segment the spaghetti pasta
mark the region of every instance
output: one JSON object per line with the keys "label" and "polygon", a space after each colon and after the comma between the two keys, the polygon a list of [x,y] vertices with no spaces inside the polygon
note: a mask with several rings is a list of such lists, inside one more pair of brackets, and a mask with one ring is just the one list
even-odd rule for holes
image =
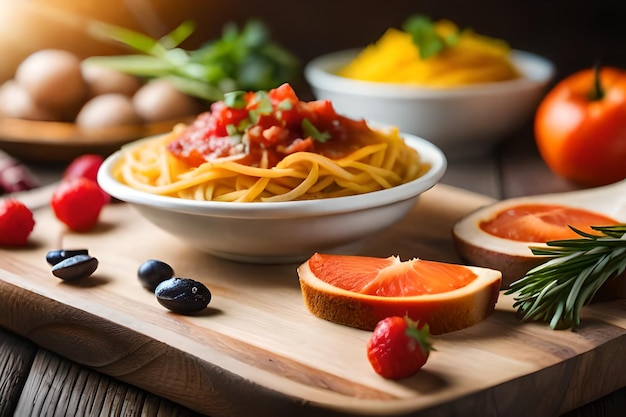
{"label": "spaghetti pasta", "polygon": [[[254,128],[262,123],[250,124],[240,129],[239,136],[231,132],[225,136],[217,136],[199,122],[186,126],[177,126],[170,133],[123,146],[121,159],[113,171],[116,178],[129,186],[150,193],[188,199],[218,201],[245,202],[257,201],[270,202],[327,198],[366,193],[396,186],[414,179],[423,174],[428,168],[420,159],[416,151],[404,143],[396,127],[383,130],[371,129],[365,122],[351,120],[331,112],[327,114],[310,112],[311,103],[320,106],[319,102],[301,103],[289,87],[292,109],[296,104],[299,111],[317,131],[308,136],[305,128],[293,130],[293,126],[303,126],[302,120],[298,123],[290,123],[274,116],[273,125],[260,131]],[[207,144],[214,137],[220,137],[220,146],[231,143],[225,154],[215,155],[216,149]],[[285,100],[276,89],[268,93],[274,104],[271,111],[275,112]],[[206,116],[215,131],[217,111],[224,108],[221,102]],[[200,150],[205,150],[203,160],[194,164]],[[276,135],[282,139],[270,145],[267,139]],[[248,94],[247,107],[255,109],[253,102]],[[246,107],[247,117],[253,112]]]}

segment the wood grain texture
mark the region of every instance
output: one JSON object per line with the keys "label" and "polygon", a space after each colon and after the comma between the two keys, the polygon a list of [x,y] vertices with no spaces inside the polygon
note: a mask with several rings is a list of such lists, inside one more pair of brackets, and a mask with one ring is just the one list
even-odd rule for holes
{"label": "wood grain texture", "polygon": [[138,125],[112,126],[93,128],[81,127],[73,123],[39,121],[5,118],[0,118],[0,148],[14,157],[28,161],[69,163],[75,158],[86,153],[92,153],[107,156],[117,150],[123,145],[135,139],[154,135],[169,131],[176,124],[182,122],[188,122],[194,118],[190,116],[177,119]]}
{"label": "wood grain texture", "polygon": [[[37,224],[30,247],[18,250],[0,249],[0,298],[0,325],[58,354],[120,380],[213,417],[255,415],[393,415],[454,416],[480,410],[483,415],[532,416],[557,416],[626,386],[626,359],[621,353],[626,342],[625,299],[584,307],[582,327],[577,331],[554,332],[542,324],[521,324],[514,315],[511,297],[501,296],[495,313],[483,323],[468,329],[436,338],[436,351],[422,373],[402,381],[385,381],[370,369],[363,350],[370,333],[326,322],[311,315],[303,305],[294,265],[250,265],[221,260],[198,252],[151,225],[124,204],[114,204],[105,208],[99,228],[88,234],[66,233],[46,207],[35,212]],[[413,257],[459,263],[449,234],[452,223],[469,211],[493,201],[482,196],[440,184],[425,194],[408,216],[383,234],[366,241],[363,255]],[[137,282],[136,269],[147,258],[158,258],[171,264],[179,275],[201,280],[212,290],[214,298],[208,309],[193,317],[170,314]],[[61,248],[87,247],[101,263],[93,277],[71,285],[53,278],[45,261],[46,251]]]}
{"label": "wood grain texture", "polygon": [[26,380],[37,350],[35,345],[23,338],[8,332],[0,328],[0,417],[8,417],[13,415],[19,397]]}
{"label": "wood grain texture", "polygon": [[82,417],[98,415],[102,416],[147,417],[169,416],[174,417],[196,417],[200,415],[181,406],[96,372],[89,370],[62,358],[44,349],[40,349],[33,362],[32,369],[25,384],[15,411],[15,416],[35,416],[42,417],[65,416]]}

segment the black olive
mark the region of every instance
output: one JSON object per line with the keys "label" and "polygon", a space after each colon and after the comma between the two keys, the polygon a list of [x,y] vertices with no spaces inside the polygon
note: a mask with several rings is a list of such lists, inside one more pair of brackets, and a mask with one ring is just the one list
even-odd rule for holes
{"label": "black olive", "polygon": [[63,260],[52,267],[52,271],[53,275],[66,281],[74,281],[91,276],[98,266],[98,259],[91,256],[83,254],[79,254]]}
{"label": "black olive", "polygon": [[174,276],[174,271],[172,267],[165,262],[153,259],[149,259],[140,265],[137,272],[138,278],[144,288],[148,289],[149,291],[154,292],[158,284]]}
{"label": "black olive", "polygon": [[196,312],[206,308],[210,301],[212,296],[210,290],[203,284],[192,279],[173,277],[160,283],[155,290],[155,294],[159,303],[168,309],[174,312],[183,314]]}
{"label": "black olive", "polygon": [[72,257],[76,255],[88,255],[88,249],[75,249],[73,250],[53,250],[49,251],[46,255],[46,261],[51,265],[55,265],[60,262],[68,258]]}

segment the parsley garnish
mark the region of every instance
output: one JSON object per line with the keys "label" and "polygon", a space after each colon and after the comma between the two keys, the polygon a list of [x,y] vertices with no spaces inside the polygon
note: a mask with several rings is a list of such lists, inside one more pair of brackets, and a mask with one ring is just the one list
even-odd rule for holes
{"label": "parsley garnish", "polygon": [[255,99],[256,103],[251,103],[254,108],[250,109],[248,114],[250,121],[254,124],[258,122],[260,115],[265,115],[273,113],[273,107],[267,91],[259,91],[255,93]]}
{"label": "parsley garnish", "polygon": [[411,35],[414,43],[419,49],[420,58],[426,59],[437,54],[446,48],[455,45],[459,39],[459,34],[457,33],[444,37],[440,36],[437,31],[435,23],[428,17],[421,15],[415,15],[408,18],[403,24],[402,29]]}
{"label": "parsley garnish", "polygon": [[277,106],[277,108],[280,110],[291,110],[293,107],[293,103],[288,99],[283,99]]}
{"label": "parsley garnish", "polygon": [[310,137],[319,142],[323,143],[332,138],[329,132],[320,132],[312,123],[308,118],[304,118],[301,123],[302,130],[305,137]]}
{"label": "parsley garnish", "polygon": [[228,124],[226,127],[226,131],[229,136],[235,136],[239,134],[239,132],[237,128],[234,124]]}
{"label": "parsley garnish", "polygon": [[246,107],[245,92],[241,91],[237,91],[224,94],[224,103],[229,107],[235,109],[242,109]]}
{"label": "parsley garnish", "polygon": [[269,97],[268,92],[264,91],[258,91],[255,95],[258,104],[255,109],[258,114],[270,114],[273,112],[273,108],[271,100]]}

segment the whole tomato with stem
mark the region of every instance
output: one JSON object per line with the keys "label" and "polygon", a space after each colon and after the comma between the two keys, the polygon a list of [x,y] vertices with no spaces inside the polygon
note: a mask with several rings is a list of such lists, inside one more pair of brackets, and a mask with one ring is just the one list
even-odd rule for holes
{"label": "whole tomato with stem", "polygon": [[544,98],[538,107],[534,124],[537,147],[543,159],[551,170],[561,177],[586,186],[599,186],[609,184],[626,178],[626,71],[612,67],[596,67],[577,72],[560,81]]}

